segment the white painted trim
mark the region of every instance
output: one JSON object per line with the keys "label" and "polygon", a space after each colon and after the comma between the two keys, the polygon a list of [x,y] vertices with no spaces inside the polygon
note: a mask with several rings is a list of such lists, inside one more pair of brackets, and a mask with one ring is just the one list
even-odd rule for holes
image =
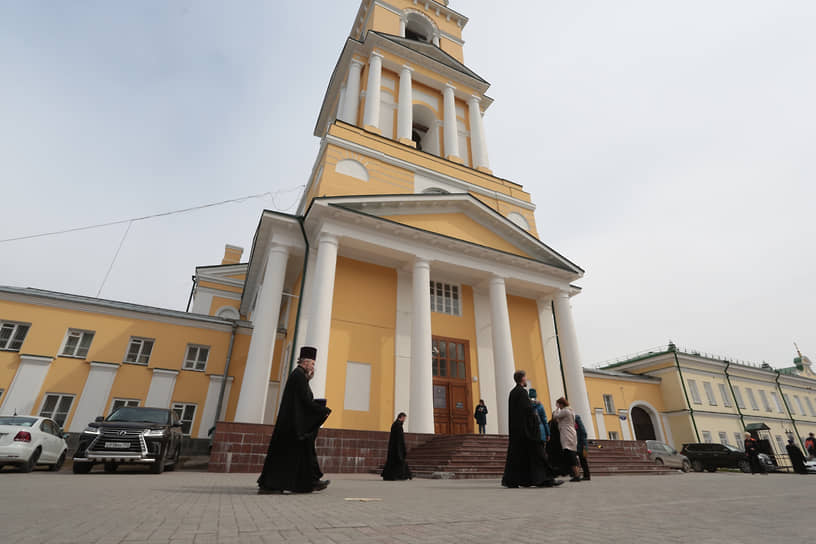
{"label": "white painted trim", "polygon": [[600,408],[596,408],[594,411],[596,425],[598,433],[597,435],[599,439],[607,439],[608,435],[605,423],[604,415],[604,410]]}
{"label": "white painted trim", "polygon": [[90,371],[86,379],[71,422],[70,432],[81,432],[89,422],[93,421],[98,416],[105,416],[104,412],[119,365],[96,362],[92,362]]}
{"label": "white painted trim", "polygon": [[411,414],[410,397],[411,363],[411,336],[413,317],[412,284],[412,274],[401,267],[397,271],[397,292],[395,338],[394,408],[394,417],[401,412]]}
{"label": "white painted trim", "polygon": [[[202,412],[201,421],[197,435],[198,438],[208,438],[208,431],[216,423],[216,412],[221,386],[224,380],[223,375],[213,374],[209,376],[208,390]],[[222,414],[225,413],[228,403],[230,391],[233,380],[233,376],[228,376],[224,394],[224,399],[222,407]]]}
{"label": "white painted trim", "polygon": [[204,286],[197,286],[195,295],[197,296],[199,292],[202,293],[229,299],[234,300],[241,300],[241,293],[237,293],[230,291],[224,291],[211,288]]}
{"label": "white painted trim", "polygon": [[[240,319],[240,313],[235,307],[226,305],[219,308],[215,313],[216,316],[226,319],[236,319],[234,320]],[[228,312],[236,317],[227,317]],[[223,313],[225,315],[220,315]],[[234,312],[234,314],[231,313]]]}
{"label": "white painted trim", "polygon": [[663,426],[665,436],[665,440],[664,442],[668,444],[677,449],[674,444],[674,440],[672,435],[671,428],[668,416],[665,414],[661,414],[661,419]]}
{"label": "white painted trim", "polygon": [[170,406],[175,386],[176,378],[180,371],[173,370],[153,368],[150,386],[145,401],[144,406],[150,407],[169,408]]}
{"label": "white painted trim", "polygon": [[[621,425],[622,437],[623,440],[633,440],[633,433],[631,429],[631,417],[626,410],[622,409],[618,411],[618,415],[619,421]],[[621,415],[625,416],[627,420],[625,421],[620,420]]]}
{"label": "white painted trim", "polygon": [[20,355],[20,361],[11,382],[2,398],[2,405],[0,405],[0,415],[12,415],[16,410],[19,415],[31,415],[34,408],[34,402],[41,390],[50,365],[54,359],[50,357],[27,355]]}
{"label": "white painted trim", "polygon": [[476,332],[476,343],[477,351],[480,398],[484,399],[489,412],[486,428],[486,434],[498,434],[498,400],[496,391],[495,368],[493,354],[493,345],[490,301],[487,293],[473,289],[474,316]]}
{"label": "white painted trim", "polygon": [[631,403],[628,409],[628,419],[632,437],[636,437],[633,423],[632,410],[634,407],[638,407],[644,410],[649,416],[656,433],[656,438],[658,441],[665,442],[665,434],[663,430],[660,418],[660,413],[656,408],[646,401],[638,400]]}

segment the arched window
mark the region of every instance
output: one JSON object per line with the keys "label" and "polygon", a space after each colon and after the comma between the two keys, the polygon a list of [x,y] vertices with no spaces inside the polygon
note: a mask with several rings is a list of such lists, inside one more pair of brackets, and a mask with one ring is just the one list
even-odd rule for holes
{"label": "arched window", "polygon": [[434,112],[426,106],[419,104],[413,104],[413,113],[412,139],[417,145],[417,149],[439,156],[439,136],[438,121]]}
{"label": "arched window", "polygon": [[436,32],[432,22],[417,12],[411,12],[406,15],[405,20],[405,37],[409,39],[426,43],[433,43]]}
{"label": "arched window", "polygon": [[422,139],[426,131],[423,131],[421,127],[415,125],[412,131],[412,140],[416,145],[416,149],[422,151]]}
{"label": "arched window", "polygon": [[236,320],[240,318],[239,312],[234,308],[230,306],[226,306],[219,309],[216,313],[216,317],[227,319],[231,319]]}
{"label": "arched window", "polygon": [[516,212],[512,212],[507,215],[508,219],[515,224],[525,230],[529,230],[529,224],[525,218],[520,214]]}
{"label": "arched window", "polygon": [[335,172],[345,175],[367,182],[370,179],[366,168],[358,161],[351,159],[345,159],[338,162],[335,167]]}
{"label": "arched window", "polygon": [[451,194],[447,190],[440,188],[434,187],[430,187],[425,189],[421,192],[424,194]]}

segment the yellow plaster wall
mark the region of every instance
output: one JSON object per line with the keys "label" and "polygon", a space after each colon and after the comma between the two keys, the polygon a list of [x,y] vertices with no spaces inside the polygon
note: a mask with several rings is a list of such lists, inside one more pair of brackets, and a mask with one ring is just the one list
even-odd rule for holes
{"label": "yellow plaster wall", "polygon": [[[628,416],[628,410],[634,401],[644,401],[652,405],[660,414],[664,409],[663,399],[660,383],[646,383],[587,376],[585,379],[590,407],[594,415],[596,408],[605,409],[602,395],[612,395],[616,414],[604,414],[604,420],[607,431],[617,431],[620,437],[623,438],[622,423],[617,412],[621,410],[626,410]],[[596,433],[598,433],[597,422],[592,417]],[[658,424],[663,425],[661,420]]]}
{"label": "yellow plaster wall", "polygon": [[117,398],[138,400],[143,404],[149,390],[152,377],[152,370],[146,367],[138,365],[122,364],[117,372],[112,385],[110,394],[106,404],[105,415],[109,414],[112,403],[112,399]]}
{"label": "yellow plaster wall", "polygon": [[545,405],[545,409],[549,415],[554,407],[549,406],[549,385],[546,370],[538,316],[538,308],[535,300],[514,296],[508,296],[507,301],[510,320],[512,344],[516,370],[521,369],[526,370],[528,380],[537,391],[538,397]]}
{"label": "yellow plaster wall", "polygon": [[19,365],[20,358],[17,352],[0,351],[0,387],[3,391],[3,393],[0,397],[0,403],[2,403]]}
{"label": "yellow plaster wall", "polygon": [[440,37],[440,48],[447,53],[456,59],[460,62],[464,63],[463,46],[456,42],[444,36]]}
{"label": "yellow plaster wall", "polygon": [[78,404],[78,399],[81,393],[90,370],[90,364],[84,360],[75,358],[58,357],[51,364],[42,385],[40,392],[35,401],[34,406],[35,414],[39,412],[44,398],[44,393],[59,393],[76,395],[64,425],[65,428],[70,428],[74,413]]}
{"label": "yellow plaster wall", "polygon": [[679,374],[675,371],[662,373],[660,374],[661,382],[661,390],[664,404],[666,411],[671,411],[689,409],[687,404]]}
{"label": "yellow plaster wall", "polygon": [[672,445],[676,450],[680,451],[684,443],[694,443],[698,441],[694,431],[694,427],[689,413],[679,413],[677,414],[668,414],[667,417],[669,424],[673,441]]}
{"label": "yellow plaster wall", "polygon": [[[395,270],[338,256],[332,310],[332,319],[329,346],[326,393],[328,404],[334,411],[326,423],[326,427],[365,430],[387,430],[392,422],[394,395],[394,344],[396,311],[397,274]],[[349,361],[371,365],[371,379],[369,411],[364,412],[343,409],[345,395],[346,365]]]}
{"label": "yellow plaster wall", "polygon": [[[321,178],[314,193],[310,198],[321,196],[365,195],[384,194],[413,194],[413,173],[407,170],[389,165],[378,160],[342,149],[332,145],[328,145],[324,157]],[[368,172],[368,182],[336,172],[337,164],[343,160],[355,160],[364,166]]]}
{"label": "yellow plaster wall", "polygon": [[400,27],[400,16],[379,5],[375,4],[368,24],[366,28],[393,35],[399,35]]}
{"label": "yellow plaster wall", "polygon": [[405,225],[440,234],[518,255],[528,257],[530,256],[489,229],[476,222],[464,214],[460,213],[443,213],[441,214],[417,214],[386,216],[385,218]]}
{"label": "yellow plaster wall", "polygon": [[176,378],[175,387],[171,399],[171,403],[185,403],[197,405],[195,416],[191,430],[191,436],[197,437],[209,387],[209,378],[205,372],[190,371],[180,372]]}

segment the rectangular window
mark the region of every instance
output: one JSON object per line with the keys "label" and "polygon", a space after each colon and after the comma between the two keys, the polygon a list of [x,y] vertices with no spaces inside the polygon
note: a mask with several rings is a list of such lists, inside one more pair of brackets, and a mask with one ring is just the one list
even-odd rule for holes
{"label": "rectangular window", "polygon": [[64,427],[65,422],[71,407],[74,399],[74,395],[58,394],[52,394],[50,393],[45,396],[39,415],[41,417],[46,417],[54,420],[60,427]]}
{"label": "rectangular window", "polygon": [[110,412],[111,413],[115,412],[118,408],[125,407],[137,407],[140,405],[140,401],[136,399],[127,399],[115,398],[112,402]]}
{"label": "rectangular window", "polygon": [[689,378],[688,383],[689,390],[691,394],[693,402],[696,404],[702,404],[702,403],[696,380],[690,379]]}
{"label": "rectangular window", "polygon": [[188,370],[205,371],[209,353],[209,346],[195,345],[190,344],[188,346],[183,368]]}
{"label": "rectangular window", "polygon": [[763,405],[765,411],[770,412],[772,411],[766,394],[764,390],[759,390],[758,392]]}
{"label": "rectangular window", "polygon": [[173,403],[172,409],[181,422],[183,434],[190,435],[195,416],[197,404]]}
{"label": "rectangular window", "polygon": [[603,398],[605,413],[608,414],[616,414],[613,396],[608,394],[603,394]]}
{"label": "rectangular window", "polygon": [[808,411],[810,412],[812,416],[816,417],[816,411],[814,411],[814,407],[809,397],[805,397],[805,401],[808,407]]}
{"label": "rectangular window", "polygon": [[779,449],[779,453],[786,452],[786,445],[785,441],[781,435],[776,435],[775,438]]}
{"label": "rectangular window", "polygon": [[619,440],[619,433],[616,431],[609,431],[608,434],[608,439],[611,440]]}
{"label": "rectangular window", "polygon": [[131,337],[127,352],[125,357],[124,362],[138,364],[147,365],[153,348],[154,340],[145,338]]}
{"label": "rectangular window", "polygon": [[0,324],[0,350],[15,351],[19,351],[22,345],[30,326],[29,324],[2,321]]}
{"label": "rectangular window", "polygon": [[753,410],[759,410],[757,402],[753,393],[753,390],[750,388],[746,388],[746,393],[748,397],[750,403]]}
{"label": "rectangular window", "polygon": [[711,383],[706,381],[707,382],[703,382],[704,389],[707,397],[708,403],[712,406],[716,406],[717,404],[716,400]]}
{"label": "rectangular window", "polygon": [[743,433],[735,432],[734,435],[736,447],[741,450],[744,450],[744,437]]}
{"label": "rectangular window", "polygon": [[719,432],[719,439],[721,444],[724,445],[729,445],[727,433],[725,432]]}
{"label": "rectangular window", "polygon": [[775,404],[776,408],[779,413],[784,413],[784,409],[779,397],[777,393],[775,392],[771,392],[771,397],[773,400]]}
{"label": "rectangular window", "polygon": [[736,400],[737,404],[737,405],[740,409],[744,409],[745,407],[744,401],[739,388],[740,387],[734,386],[733,389],[734,396]]}
{"label": "rectangular window", "polygon": [[791,415],[795,415],[796,413],[794,407],[794,406],[789,395],[783,392],[783,396],[788,409],[790,411]]}
{"label": "rectangular window", "polygon": [[713,443],[712,436],[710,432],[708,431],[702,431],[703,442],[708,443]]}
{"label": "rectangular window", "polygon": [[461,316],[461,307],[460,290],[459,286],[438,282],[430,281],[430,288],[431,308],[432,312],[441,313],[456,316]]}
{"label": "rectangular window", "polygon": [[95,333],[92,331],[86,331],[74,329],[69,329],[65,338],[60,355],[62,356],[83,358],[87,356],[89,349]]}
{"label": "rectangular window", "polygon": [[804,416],[807,414],[805,410],[801,400],[800,397],[795,395],[794,399],[796,403],[798,411],[798,413]]}
{"label": "rectangular window", "polygon": [[718,386],[723,403],[723,406],[728,407],[732,406],[730,395],[728,392],[725,384],[720,383]]}

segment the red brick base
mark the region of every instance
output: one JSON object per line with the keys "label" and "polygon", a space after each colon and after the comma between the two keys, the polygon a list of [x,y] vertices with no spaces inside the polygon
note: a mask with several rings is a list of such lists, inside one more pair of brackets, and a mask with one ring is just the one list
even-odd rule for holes
{"label": "red brick base", "polygon": [[[388,432],[346,430],[334,429],[321,429],[318,436],[316,447],[321,469],[326,473],[368,473],[378,469],[385,461],[389,436]],[[208,470],[212,472],[257,472],[261,471],[274,426],[270,425],[225,422],[217,422]],[[406,433],[405,438],[408,451],[434,438],[434,434],[420,434]]]}

